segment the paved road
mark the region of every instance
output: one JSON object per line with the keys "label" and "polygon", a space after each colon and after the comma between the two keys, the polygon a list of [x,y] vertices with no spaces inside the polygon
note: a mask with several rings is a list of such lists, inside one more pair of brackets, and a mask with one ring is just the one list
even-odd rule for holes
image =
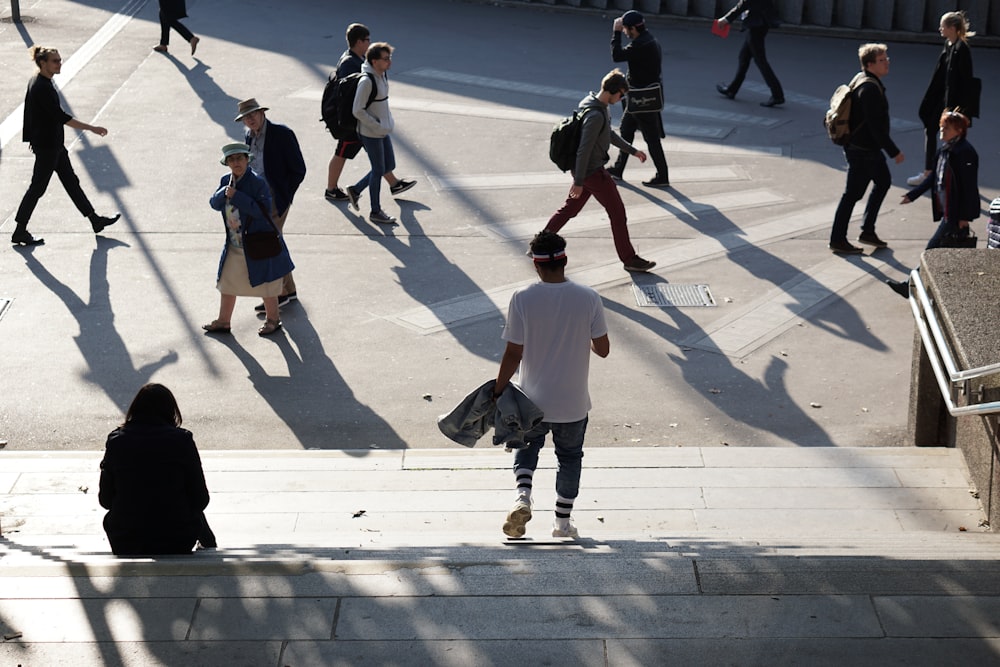
{"label": "paved road", "polygon": [[[153,379],[173,388],[202,449],[447,447],[433,420],[496,370],[507,295],[534,275],[523,254],[526,241],[563,199],[568,181],[547,161],[548,128],[609,70],[610,18],[451,2],[386,0],[373,15],[369,3],[292,0],[278,5],[191,1],[188,25],[203,38],[195,59],[177,42],[168,57],[150,51],[158,36],[155,2],[41,0],[21,11],[36,18],[21,29],[0,23],[0,123],[0,234],[11,233],[14,210],[30,176],[31,156],[19,139],[17,106],[32,70],[23,47],[32,42],[59,47],[66,62],[58,82],[75,116],[109,127],[108,138],[68,133],[74,163],[99,211],[122,210],[123,220],[97,240],[56,184],[41,203],[31,224],[46,246],[0,252],[0,396],[0,435],[10,449],[99,449],[138,386]],[[623,186],[638,251],[661,264],[638,288],[708,285],[715,307],[638,307],[631,277],[617,266],[608,228],[596,207],[566,228],[574,277],[599,288],[609,313],[613,354],[593,364],[590,446],[698,445],[900,445],[905,427],[912,325],[906,304],[880,283],[914,265],[932,229],[927,201],[901,210],[898,187],[888,197],[878,230],[893,249],[847,261],[825,249],[829,224],[843,181],[842,158],[824,137],[819,119],[829,93],[856,70],[855,41],[774,34],[767,45],[790,100],[783,109],[762,109],[766,91],[755,71],[736,102],[714,94],[714,83],[731,75],[739,42],[714,39],[704,25],[653,25],[664,47],[669,93],[667,151],[675,188],[664,192]],[[310,172],[291,210],[287,230],[302,300],[284,311],[285,333],[270,340],[257,338],[251,300],[240,300],[231,340],[203,337],[199,325],[213,318],[218,302],[214,277],[223,234],[207,200],[219,175],[218,148],[242,131],[233,120],[237,100],[253,96],[271,108],[268,117],[296,129]],[[358,19],[398,48],[392,68],[398,174],[419,179],[419,186],[386,207],[402,222],[385,230],[322,198],[332,141],[317,120],[321,86],[343,47],[343,28]],[[887,81],[898,141],[910,160],[892,168],[897,185],[917,169],[922,142],[914,114],[938,49],[929,45],[891,45],[892,71]],[[983,203],[1000,193],[996,130],[987,119],[972,128],[980,159]],[[1000,65],[980,50],[976,74],[995,81]],[[633,164],[626,175],[632,184],[650,172]],[[988,85],[982,108],[1000,107]],[[361,176],[364,160],[348,166],[347,178]]]}

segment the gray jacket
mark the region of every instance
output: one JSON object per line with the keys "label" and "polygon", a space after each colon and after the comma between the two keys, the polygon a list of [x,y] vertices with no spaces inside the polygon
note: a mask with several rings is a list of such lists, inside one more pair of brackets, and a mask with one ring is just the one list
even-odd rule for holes
{"label": "gray jacket", "polygon": [[385,74],[379,75],[369,63],[365,62],[362,66],[361,73],[369,74],[374,78],[376,94],[372,102],[366,110],[365,106],[370,96],[372,89],[372,80],[367,76],[359,80],[352,110],[353,115],[358,119],[358,134],[368,137],[377,138],[382,138],[390,134],[394,128],[394,123],[388,103],[388,80]]}
{"label": "gray jacket", "polygon": [[540,409],[514,384],[509,383],[497,400],[493,401],[493,390],[496,383],[495,379],[487,382],[468,395],[449,413],[438,417],[438,427],[446,437],[466,447],[472,447],[491,428],[495,429],[493,445],[504,445],[511,449],[524,448],[524,435],[542,422],[545,417]]}
{"label": "gray jacket", "polygon": [[608,105],[600,101],[594,93],[590,93],[580,103],[578,108],[587,111],[582,124],[580,142],[573,171],[574,185],[581,186],[586,178],[603,167],[609,160],[609,149],[611,144],[628,153],[634,155],[636,150],[611,129],[611,118]]}

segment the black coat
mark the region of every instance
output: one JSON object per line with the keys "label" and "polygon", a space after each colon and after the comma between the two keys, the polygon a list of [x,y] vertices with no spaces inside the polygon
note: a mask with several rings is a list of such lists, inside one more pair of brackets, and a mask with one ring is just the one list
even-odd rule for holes
{"label": "black coat", "polygon": [[959,40],[953,44],[944,46],[934,70],[932,77],[919,108],[919,116],[927,127],[938,127],[940,116],[944,109],[959,110],[968,115],[969,110],[975,111],[978,116],[978,109],[972,109],[975,105],[973,83],[973,65],[970,47],[963,41]]}
{"label": "black coat", "polygon": [[185,0],[160,0],[159,5],[161,13],[168,19],[178,19],[187,17]]}
{"label": "black coat", "polygon": [[59,95],[51,79],[37,73],[29,82],[25,97],[22,135],[25,142],[38,149],[50,149],[63,146],[64,138],[64,124],[73,118],[61,108]]}
{"label": "black coat", "polygon": [[745,10],[747,14],[742,25],[747,28],[774,27],[778,25],[778,16],[771,0],[741,0],[723,17],[729,22],[735,21]]}
{"label": "black coat", "polygon": [[[972,221],[980,216],[980,198],[978,188],[978,155],[975,149],[965,138],[960,138],[951,147],[945,146],[939,149],[937,156],[938,160],[944,155],[946,161],[942,183],[938,183],[936,168],[921,183],[905,195],[912,202],[930,188],[931,192],[933,219],[939,222],[945,215],[950,223],[957,225],[959,220]],[[942,189],[946,208],[942,208],[939,195]]]}
{"label": "black coat", "polygon": [[144,424],[131,422],[109,434],[102,463],[98,498],[101,506],[109,510],[104,519],[104,526],[114,553],[120,555],[173,554],[191,553],[202,529],[203,513],[209,502],[209,496],[198,452],[191,433],[184,429],[164,424]]}
{"label": "black coat", "polygon": [[[849,123],[851,138],[849,148],[877,151],[884,150],[892,159],[901,152],[889,135],[890,123],[889,107],[884,86],[873,73],[862,71],[852,81],[854,88]],[[872,80],[857,84],[855,82],[867,76]]]}
{"label": "black coat", "polygon": [[658,42],[647,30],[640,34],[627,46],[622,48],[622,32],[614,32],[612,42],[612,57],[615,62],[628,62],[627,80],[630,87],[640,88],[652,85],[661,81],[662,51]]}

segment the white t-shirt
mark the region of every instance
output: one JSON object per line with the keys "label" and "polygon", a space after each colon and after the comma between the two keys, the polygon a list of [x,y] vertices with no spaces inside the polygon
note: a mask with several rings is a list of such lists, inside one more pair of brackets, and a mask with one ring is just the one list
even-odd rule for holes
{"label": "white t-shirt", "polygon": [[560,283],[539,282],[515,292],[510,301],[507,322],[502,335],[504,340],[524,347],[516,384],[544,412],[544,422],[569,423],[584,419],[591,407],[588,385],[591,340],[608,334],[601,298],[594,289],[568,281]]}

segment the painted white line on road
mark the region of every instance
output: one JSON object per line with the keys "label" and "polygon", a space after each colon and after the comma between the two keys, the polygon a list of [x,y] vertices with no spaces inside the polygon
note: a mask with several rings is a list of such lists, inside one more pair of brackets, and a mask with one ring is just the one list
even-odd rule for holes
{"label": "painted white line on road", "polygon": [[[580,91],[517,81],[486,77],[430,68],[418,68],[400,73],[397,77],[416,77],[506,91],[516,91],[520,95],[528,94],[572,100],[578,103],[586,94]],[[710,120],[772,128],[787,122],[780,117],[770,116],[766,117],[711,109],[671,104],[664,104],[663,112],[668,115],[691,115],[703,120]]]}
{"label": "painted white line on road", "polygon": [[835,257],[806,269],[794,278],[776,287],[760,299],[739,309],[684,340],[679,344],[737,358],[741,358],[788,330],[809,313],[872,272],[886,265],[871,254],[865,257],[863,262],[856,262],[840,257]]}
{"label": "painted white line on road", "polygon": [[[428,179],[437,191],[480,189],[505,189],[535,187],[570,186],[572,179],[569,175],[554,170],[543,172],[530,172],[499,174],[428,176]],[[669,172],[673,183],[689,182],[715,182],[739,180],[747,180],[748,176],[742,168],[731,166],[712,166],[698,167],[677,167]],[[651,170],[638,170],[630,173],[630,179],[651,178],[655,173]]]}
{"label": "painted white line on road", "polygon": [[[697,263],[751,246],[759,247],[791,237],[829,227],[837,203],[828,203],[800,211],[795,214],[750,227],[712,237],[701,237],[662,248],[643,252],[644,257],[657,262],[656,274],[669,269]],[[386,319],[424,335],[434,333],[462,323],[468,323],[505,312],[511,296],[515,290],[534,281],[530,280],[498,287],[483,293],[474,294],[416,308],[386,317]],[[630,283],[632,279],[617,260],[566,272],[574,281],[596,289]]]}
{"label": "painted white line on road", "polygon": [[[788,203],[792,200],[777,193],[765,190],[750,190],[717,194],[702,197],[697,201],[666,201],[662,204],[651,204],[629,207],[627,212],[629,225],[633,227],[637,224],[686,214],[693,216],[709,211],[727,211]],[[497,240],[510,241],[530,239],[545,226],[548,218],[537,218],[518,222],[483,225],[480,229]],[[571,223],[560,232],[564,236],[571,236],[577,233],[607,227],[607,215],[598,205],[573,219]]]}
{"label": "painted white line on road", "polygon": [[[61,86],[68,84],[132,18],[137,13],[145,6],[148,0],[131,0],[119,12],[114,15],[86,42],[69,58],[64,61],[60,74],[55,77],[55,81]],[[20,133],[23,125],[24,104],[22,103],[6,118],[0,124],[0,149],[6,147],[9,142]]]}
{"label": "painted white line on road", "polygon": [[[785,96],[786,102],[791,102],[805,106],[825,111],[829,108],[830,102],[829,98],[825,99],[800,94],[788,93],[786,92]],[[921,123],[893,117],[890,119],[892,129],[898,131],[907,131],[917,129],[923,129]],[[747,90],[764,95],[770,95],[770,90],[765,84],[754,82],[745,82],[742,87]],[[830,91],[832,96],[833,90]]]}

